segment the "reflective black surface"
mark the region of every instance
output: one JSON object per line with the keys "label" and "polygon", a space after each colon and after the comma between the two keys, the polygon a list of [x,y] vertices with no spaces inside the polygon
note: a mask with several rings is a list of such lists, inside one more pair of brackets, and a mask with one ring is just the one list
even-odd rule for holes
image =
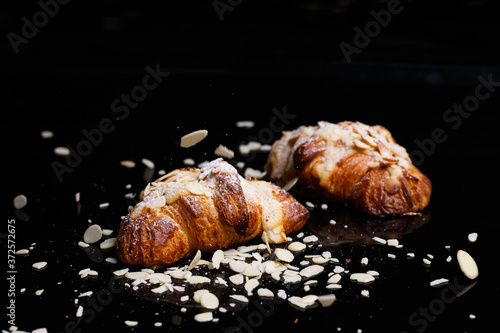
{"label": "reflective black surface", "polygon": [[[1,125],[3,147],[2,242],[7,280],[3,292],[7,295],[15,279],[15,295],[6,298],[1,328],[8,329],[9,302],[15,299],[15,323],[22,331],[45,327],[51,332],[153,331],[232,331],[253,332],[288,331],[395,332],[477,332],[496,321],[498,286],[494,277],[498,237],[496,155],[500,141],[498,131],[500,70],[493,39],[499,27],[491,19],[497,7],[491,4],[462,3],[430,10],[423,5],[411,5],[347,65],[338,44],[354,39],[354,27],[366,24],[370,9],[382,10],[385,5],[362,2],[343,13],[305,10],[303,4],[272,3],[267,10],[243,2],[221,23],[210,2],[193,10],[166,11],[169,21],[149,7],[132,8],[119,2],[100,13],[80,4],[70,3],[15,55],[10,44],[1,44],[9,59],[1,65],[2,110],[7,115]],[[133,292],[111,273],[125,265],[108,263],[103,259],[115,256],[114,251],[77,247],[90,221],[117,233],[121,217],[139,198],[125,198],[126,193],[138,194],[159,171],[182,167],[184,158],[193,158],[197,163],[215,158],[213,151],[220,143],[236,151],[234,162],[243,161],[248,167],[263,169],[267,153],[239,154],[237,145],[255,140],[268,144],[279,138],[281,131],[315,123],[319,120],[337,121],[354,120],[386,126],[434,184],[431,203],[421,216],[375,219],[342,205],[330,204],[325,211],[317,199],[304,233],[317,235],[320,240],[307,253],[330,251],[349,272],[377,270],[381,276],[368,286],[351,283],[345,274],[335,303],[326,309],[320,306],[301,311],[280,300],[260,300],[255,296],[240,311],[213,312],[219,323],[198,323],[192,319],[201,309],[188,307],[186,312],[171,302],[151,300],[148,292]],[[263,278],[262,285],[272,290],[285,289],[290,295],[327,294],[325,273],[307,293],[302,284],[288,287]],[[479,264],[479,277],[472,282],[461,273],[455,258],[457,249],[467,250]],[[9,11],[3,19],[8,31],[21,32],[21,17],[37,12],[36,7]],[[190,149],[179,148],[180,136],[197,129],[208,129],[208,138]],[[15,249],[34,247],[28,256],[15,255],[15,262],[8,262],[8,230],[15,230]],[[53,154],[56,146],[68,146],[80,154],[69,159]],[[398,238],[402,249],[373,243],[373,237]],[[77,321],[75,299],[86,290],[94,294],[79,301],[85,310],[82,319]],[[13,209],[12,200],[17,194],[25,194],[29,203],[21,210]],[[82,279],[77,273],[84,268],[96,269],[99,277]],[[255,120],[256,126],[247,130],[235,127],[237,120]],[[429,286],[430,281],[446,277],[451,283],[435,288]],[[116,16],[121,24],[115,31],[103,23]],[[153,174],[147,174],[142,157],[155,162]],[[48,261],[47,269],[36,271],[30,266],[37,261]],[[136,161],[136,167],[128,170],[119,164],[125,159]],[[53,130],[54,138],[41,139],[41,130]],[[479,102],[459,111],[455,105],[474,103],[474,95]],[[477,231],[478,241],[470,244],[467,235]],[[126,327],[124,320],[138,320],[138,327]],[[421,260],[433,254],[432,264],[426,267]],[[370,258],[367,267],[359,264],[362,257]],[[360,296],[362,288],[370,291],[368,299]],[[324,272],[331,272],[336,265],[328,263]],[[104,201],[110,204],[105,210],[98,207]],[[79,205],[74,201],[77,191],[81,197]],[[43,288],[41,297],[34,293]]]}

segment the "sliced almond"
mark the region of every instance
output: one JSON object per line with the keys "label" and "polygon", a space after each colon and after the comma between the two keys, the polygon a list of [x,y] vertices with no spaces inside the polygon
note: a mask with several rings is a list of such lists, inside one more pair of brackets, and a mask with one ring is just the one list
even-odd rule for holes
{"label": "sliced almond", "polygon": [[134,168],[135,166],[135,162],[131,160],[123,160],[120,162],[120,166],[121,165],[127,168]]}
{"label": "sliced almond", "polygon": [[27,199],[26,196],[21,194],[21,195],[16,196],[13,200],[13,204],[15,209],[21,209],[25,207],[27,203]]}
{"label": "sliced almond", "polygon": [[353,273],[355,274],[351,274],[350,278],[352,282],[353,281],[364,284],[367,284],[372,282],[375,281],[374,275],[373,277],[372,275],[365,273]]}
{"label": "sliced almond", "polygon": [[261,272],[259,269],[254,267],[250,265],[249,265],[247,266],[246,266],[242,273],[244,275],[250,277],[261,276],[262,273]]}
{"label": "sliced almond", "polygon": [[272,298],[274,297],[274,293],[269,289],[265,288],[259,288],[257,291],[257,293],[259,297],[268,298]]}
{"label": "sliced almond", "polygon": [[230,149],[222,145],[220,145],[215,149],[214,153],[215,155],[220,156],[225,158],[230,159],[234,158],[234,151],[230,150]]}
{"label": "sliced almond", "polygon": [[88,227],[83,236],[84,242],[88,244],[92,244],[98,241],[102,238],[102,230],[100,226],[96,224],[94,224],[89,227]]}
{"label": "sliced almond", "polygon": [[32,265],[32,267],[36,270],[42,270],[46,268],[47,266],[47,262],[43,261],[39,262],[37,262]]}
{"label": "sliced almond", "polygon": [[450,280],[443,278],[439,278],[441,279],[437,279],[430,282],[430,286],[433,287],[437,287],[448,283],[449,281]]}
{"label": "sliced almond", "polygon": [[146,202],[145,205],[150,208],[160,208],[165,206],[167,202],[166,197],[164,196],[160,196],[155,198],[150,201]]}
{"label": "sliced almond", "polygon": [[244,280],[244,276],[241,274],[237,274],[230,276],[229,279],[232,283],[236,285],[239,285],[243,284]]}
{"label": "sliced almond", "polygon": [[292,243],[288,245],[288,250],[296,252],[301,251],[307,248],[307,247],[308,246],[301,242],[299,242],[295,241],[297,242],[292,242]]}
{"label": "sliced almond", "polygon": [[194,275],[187,278],[187,282],[191,284],[209,283],[212,281],[208,278],[203,276],[198,276]]}
{"label": "sliced almond", "polygon": [[202,251],[198,250],[192,260],[188,267],[188,270],[191,270],[197,265],[201,258],[201,252]]}
{"label": "sliced almond", "polygon": [[229,265],[230,269],[237,273],[242,273],[244,270],[249,264],[239,260],[231,260],[230,262],[229,260]]}
{"label": "sliced almond", "polygon": [[205,187],[201,184],[198,182],[191,182],[187,183],[185,188],[191,193],[197,195],[204,195],[206,191]]}
{"label": "sliced almond", "polygon": [[115,237],[113,238],[109,238],[105,240],[101,243],[100,244],[100,248],[103,250],[113,248],[115,246],[116,240],[117,238]]}
{"label": "sliced almond", "polygon": [[125,277],[132,280],[145,280],[149,279],[149,276],[150,274],[146,272],[139,271],[137,272],[126,272]]}
{"label": "sliced almond", "polygon": [[247,292],[248,293],[250,294],[259,284],[259,280],[254,278],[249,280],[245,283],[244,287]]}
{"label": "sliced almond", "polygon": [[281,248],[277,248],[275,251],[276,256],[282,261],[289,262],[293,261],[294,257],[294,255],[288,250]]}
{"label": "sliced almond", "polygon": [[324,267],[319,265],[312,265],[302,269],[299,273],[300,275],[306,278],[307,278],[318,275],[324,271]]}
{"label": "sliced almond", "polygon": [[220,250],[215,251],[212,257],[212,264],[215,269],[219,269],[220,265],[220,264],[224,258],[224,253],[223,251],[219,249]]}
{"label": "sliced almond", "polygon": [[196,314],[194,317],[195,320],[199,322],[208,322],[213,320],[213,313],[211,312],[203,312]]}
{"label": "sliced almond", "polygon": [[128,274],[129,268],[123,268],[125,269],[118,270],[113,272],[114,275],[117,276],[124,276],[127,272]]}
{"label": "sliced almond", "polygon": [[248,303],[249,302],[248,298],[242,295],[237,295],[238,294],[234,295],[230,295],[229,297],[236,300],[244,303]]}
{"label": "sliced almond", "polygon": [[288,301],[292,304],[298,307],[303,308],[313,305],[318,298],[318,296],[314,295],[306,295],[308,296],[301,297],[293,296],[288,298]]}
{"label": "sliced almond", "polygon": [[180,146],[183,148],[188,148],[193,146],[200,142],[208,135],[208,131],[206,130],[198,130],[185,135],[181,138]]}
{"label": "sliced almond", "polygon": [[200,303],[202,307],[209,309],[214,309],[218,308],[219,304],[219,301],[217,297],[213,294],[209,292],[202,294],[200,298]]}
{"label": "sliced almond", "polygon": [[332,305],[336,300],[336,296],[333,294],[326,294],[328,295],[324,295],[318,296],[318,302],[324,307],[328,307]]}
{"label": "sliced almond", "polygon": [[201,301],[201,297],[206,293],[210,293],[210,291],[206,289],[198,289],[200,290],[196,290],[193,295],[193,300],[200,304]]}
{"label": "sliced almond", "polygon": [[168,290],[166,286],[164,285],[162,285],[158,287],[150,290],[154,293],[163,293],[167,291]]}
{"label": "sliced almond", "polygon": [[474,279],[477,278],[478,274],[478,267],[475,261],[470,254],[465,251],[461,250],[460,249],[457,253],[457,260],[459,264],[460,268],[464,274],[464,275],[470,279]]}

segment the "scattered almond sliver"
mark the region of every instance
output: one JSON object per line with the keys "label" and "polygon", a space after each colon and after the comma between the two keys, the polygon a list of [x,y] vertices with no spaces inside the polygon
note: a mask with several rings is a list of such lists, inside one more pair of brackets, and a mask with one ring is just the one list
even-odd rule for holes
{"label": "scattered almond sliver", "polygon": [[460,268],[464,274],[464,275],[470,279],[474,279],[477,278],[478,274],[478,267],[475,261],[470,254],[465,251],[461,250],[460,249],[457,253],[457,260],[459,264]]}
{"label": "scattered almond sliver", "polygon": [[208,131],[206,130],[198,130],[185,135],[181,138],[180,146],[183,148],[188,148],[193,146],[200,142],[208,135]]}

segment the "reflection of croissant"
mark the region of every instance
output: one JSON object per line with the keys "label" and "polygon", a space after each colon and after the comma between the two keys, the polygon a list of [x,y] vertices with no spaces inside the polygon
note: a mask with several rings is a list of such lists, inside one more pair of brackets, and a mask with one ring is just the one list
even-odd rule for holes
{"label": "reflection of croissant", "polygon": [[413,165],[405,149],[397,144],[388,130],[381,126],[368,126],[358,122],[344,122],[337,124],[319,121],[318,126],[301,127],[291,132],[284,132],[282,138],[274,143],[266,167],[267,175],[281,186],[296,177],[299,179],[295,188],[305,196],[318,197],[328,200],[352,203],[358,208],[373,215],[398,214],[413,213],[426,207],[429,201],[432,187],[429,179]]}
{"label": "reflection of croissant", "polygon": [[281,243],[286,241],[286,234],[299,230],[309,218],[308,210],[281,188],[267,182],[254,180],[248,181],[241,177],[231,165],[219,159],[212,162],[201,169],[189,168],[175,170],[148,186],[141,194],[141,200],[122,221],[116,244],[117,253],[120,259],[126,263],[155,268],[172,263],[198,250],[211,251],[240,244],[261,235],[263,240],[267,240],[272,243]]}

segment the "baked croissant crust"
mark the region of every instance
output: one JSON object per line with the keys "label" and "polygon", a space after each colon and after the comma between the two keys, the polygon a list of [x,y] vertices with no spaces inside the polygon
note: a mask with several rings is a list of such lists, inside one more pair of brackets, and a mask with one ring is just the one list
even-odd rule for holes
{"label": "baked croissant crust", "polygon": [[175,170],[147,186],[141,194],[141,200],[122,221],[116,243],[116,253],[123,263],[155,268],[172,263],[197,251],[212,251],[237,245],[259,236],[265,241],[272,243],[281,243],[286,241],[286,234],[295,232],[303,226],[309,217],[309,211],[284,190],[268,182],[255,180],[247,180],[238,175],[236,168],[218,158],[200,169],[192,167]]}
{"label": "baked croissant crust", "polygon": [[355,207],[373,215],[404,214],[412,214],[428,206],[432,189],[430,180],[415,167],[405,149],[396,143],[389,131],[381,125],[370,126],[357,122],[343,122],[334,124],[322,121],[316,126],[302,126],[292,131],[284,132],[282,138],[273,144],[266,166],[266,172],[270,179],[279,185],[283,185],[298,178],[294,189],[306,197],[321,198],[327,200],[352,203]]}

